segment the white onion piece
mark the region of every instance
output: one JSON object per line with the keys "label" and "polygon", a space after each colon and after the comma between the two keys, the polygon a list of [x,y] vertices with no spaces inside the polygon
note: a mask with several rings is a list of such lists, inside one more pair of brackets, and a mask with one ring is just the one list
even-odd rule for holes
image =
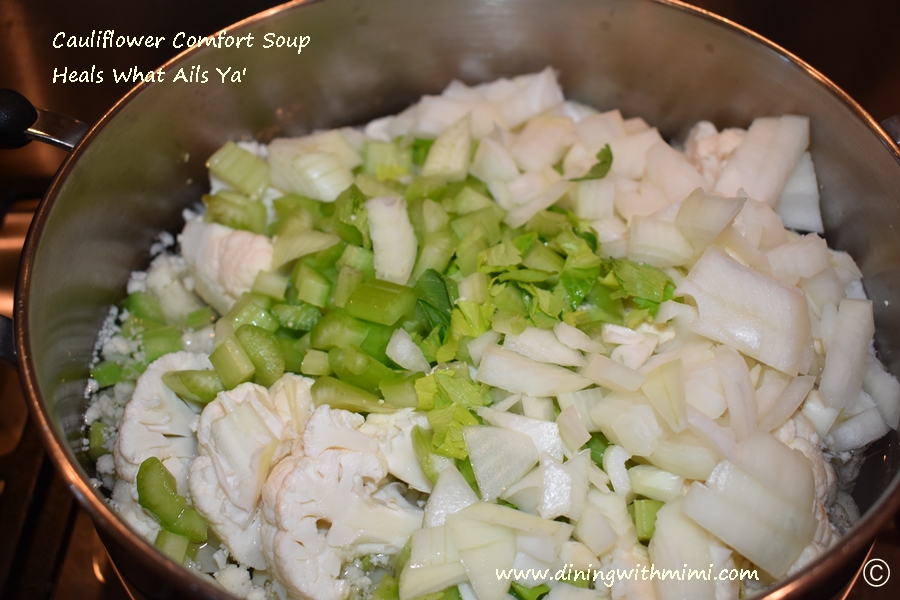
{"label": "white onion piece", "polygon": [[758,413],[755,392],[746,363],[736,350],[728,346],[716,346],[716,363],[728,408],[731,427],[739,441],[749,438],[756,430],[757,426],[756,421]]}
{"label": "white onion piece", "polygon": [[339,194],[349,187],[354,181],[352,171],[341,162],[340,158],[328,152],[301,150],[289,146],[272,148],[277,139],[269,147],[268,159],[271,171],[272,186],[282,191],[293,192],[326,202],[333,202]]}
{"label": "white onion piece", "polygon": [[741,210],[745,201],[743,198],[727,198],[705,194],[702,189],[698,189],[685,198],[679,208],[675,221],[681,232],[698,254],[711,244],[716,237],[730,224]]}
{"label": "white onion piece", "polygon": [[565,345],[572,349],[592,353],[605,353],[605,348],[601,343],[594,340],[580,330],[560,320],[554,328],[554,332],[558,340]]}
{"label": "white onion piece", "polygon": [[586,365],[586,360],[580,352],[569,347],[559,341],[553,331],[528,326],[521,334],[506,334],[503,345],[507,349],[540,362],[555,364],[563,366],[582,366]]}
{"label": "white onion piece", "polygon": [[623,138],[610,140],[609,144],[614,158],[610,173],[637,180],[643,176],[645,169],[647,151],[655,144],[659,142],[664,142],[657,129],[653,128],[629,135]]}
{"label": "white onion piece", "polygon": [[518,166],[523,172],[540,170],[547,167],[551,167],[560,161],[575,140],[572,120],[564,117],[542,115],[528,121],[522,130],[513,141],[510,151]]}
{"label": "white onion piece", "polygon": [[405,600],[431,594],[466,581],[467,573],[463,563],[458,561],[423,567],[412,567],[405,569],[401,572],[399,584],[400,596]]}
{"label": "white onion piece", "polygon": [[827,245],[824,239],[815,234],[811,233],[770,250],[766,254],[772,271],[772,275],[787,285],[796,285],[801,278],[810,278],[827,268],[831,267]]}
{"label": "white onion piece", "polygon": [[758,426],[761,431],[771,431],[783,424],[795,413],[811,391],[815,383],[815,376],[801,376],[796,378],[787,386],[771,409],[760,418]]}
{"label": "white onion piece", "polygon": [[670,203],[680,202],[695,190],[704,186],[704,179],[697,170],[682,153],[676,150],[664,142],[658,142],[649,148],[646,159],[646,179],[658,187],[665,195]]}
{"label": "white onion piece", "polygon": [[631,455],[645,457],[650,455],[658,446],[660,440],[663,436],[663,431],[652,408],[645,404],[635,404],[615,417],[610,426],[611,434]]}
{"label": "white onion piece", "polygon": [[523,393],[538,396],[555,396],[561,393],[575,391],[590,386],[592,381],[560,366],[541,363],[496,345],[492,345],[485,348],[475,379],[480,382],[514,393]]}
{"label": "white onion piece", "polygon": [[453,514],[478,501],[476,494],[454,465],[450,465],[441,471],[426,502],[424,512],[424,522],[426,527],[436,527],[445,524],[447,515]]}
{"label": "white onion piece", "polygon": [[555,423],[495,410],[487,407],[478,408],[478,415],[490,424],[527,435],[533,443],[538,452],[547,454],[560,461],[563,457],[563,448],[558,425]]}
{"label": "white onion piece", "polygon": [[813,350],[807,301],[799,289],[787,286],[736,263],[724,255],[721,251],[711,247],[706,250],[685,279],[675,289],[675,296],[692,296],[697,303],[700,316],[691,326],[695,332],[732,347],[757,360],[793,376],[806,371],[812,358]]}
{"label": "white onion piece", "polygon": [[469,353],[473,360],[473,364],[477,367],[480,366],[481,360],[485,349],[489,346],[494,345],[500,340],[501,334],[493,330],[488,331],[469,342],[467,348]]}
{"label": "white onion piece", "polygon": [[640,388],[646,379],[646,375],[621,363],[612,360],[600,354],[591,354],[588,358],[588,364],[579,371],[585,378],[611,390],[633,392]]}
{"label": "white onion piece", "polygon": [[438,135],[429,151],[422,169],[422,175],[440,177],[448,181],[457,181],[465,179],[468,171],[471,149],[471,117],[468,113]]}
{"label": "white onion piece", "polygon": [[583,424],[588,431],[597,431],[597,427],[590,415],[591,411],[603,398],[603,392],[598,388],[589,388],[589,389],[572,392],[561,393],[557,397],[557,401],[561,409],[565,410],[571,406],[576,409]]}
{"label": "white onion piece", "polygon": [[477,425],[463,428],[463,435],[477,483],[484,500],[494,500],[507,488],[524,476],[538,461],[538,452],[529,436],[509,429],[498,427]]}
{"label": "white onion piece", "polygon": [[691,431],[685,431],[678,434],[669,436],[661,440],[656,450],[647,458],[648,462],[660,468],[688,479],[705,480],[713,470],[721,457],[718,451]]}
{"label": "white onion piece", "polygon": [[443,524],[436,526],[430,526],[416,530],[412,534],[410,538],[410,556],[407,565],[413,568],[436,565],[459,561],[458,550],[447,528]]}
{"label": "white onion piece", "polygon": [[534,215],[556,203],[562,196],[568,192],[570,183],[565,181],[558,181],[541,193],[526,203],[510,210],[504,218],[504,222],[511,227],[515,228],[523,225],[529,221]]}
{"label": "white onion piece", "polygon": [[633,457],[629,452],[622,447],[617,445],[611,445],[604,451],[602,462],[603,469],[609,477],[615,492],[627,497],[632,493],[632,489],[630,479],[624,463]]}
{"label": "white onion piece", "polygon": [[661,268],[688,264],[694,255],[694,249],[682,234],[675,222],[665,221],[654,216],[637,216],[632,220],[629,235],[627,255],[630,260],[637,262],[643,262]]}
{"label": "white onion piece", "polygon": [[[729,453],[726,459],[744,470],[787,502],[799,508],[808,510],[815,493],[815,484],[811,462],[798,450],[793,450],[772,435],[764,432],[759,432],[752,437],[738,444]],[[771,468],[776,464],[779,468]]]}
{"label": "white onion piece", "polygon": [[589,502],[585,507],[580,518],[576,524],[573,536],[587,546],[597,556],[601,556],[613,548],[617,540],[617,535],[597,505]]}
{"label": "white onion piece", "polygon": [[590,440],[590,433],[585,426],[577,409],[574,405],[570,405],[561,411],[556,421],[562,441],[570,456],[576,452],[586,443]]}
{"label": "white onion piece", "polygon": [[882,437],[890,430],[878,412],[877,408],[873,407],[849,418],[835,425],[830,431],[828,447],[835,452],[841,452],[862,447]]}
{"label": "white onion piece", "polygon": [[693,432],[709,441],[722,455],[726,455],[734,446],[736,442],[734,433],[731,429],[723,427],[706,415],[692,406],[688,406],[686,414],[689,428]]}
{"label": "white onion piece", "polygon": [[527,417],[544,421],[553,421],[555,414],[555,408],[552,398],[538,397],[523,395],[521,399],[522,414]]}
{"label": "white onion piece", "polygon": [[825,406],[819,393],[818,390],[813,390],[808,395],[801,409],[801,413],[812,423],[821,439],[825,439],[825,437],[831,429],[840,411],[837,409]]}
{"label": "white onion piece", "polygon": [[430,366],[421,349],[411,338],[408,332],[401,328],[395,329],[387,346],[386,351],[387,356],[401,367],[410,371],[419,372],[429,372]]}
{"label": "white onion piece", "polygon": [[591,458],[590,450],[584,450],[573,456],[562,465],[563,470],[568,474],[571,479],[571,485],[570,504],[568,509],[563,515],[571,520],[575,520],[579,519],[584,509],[590,480],[590,466],[594,464]]}
{"label": "white onion piece", "polygon": [[809,117],[786,115],[781,117],[755,118],[746,135],[724,168],[715,186],[715,191],[726,196],[734,196],[741,187],[750,197],[774,206],[780,197],[788,180],[809,144]]}
{"label": "white onion piece", "polygon": [[657,511],[655,529],[649,544],[650,559],[654,568],[660,571],[670,570],[677,573],[684,569],[699,571],[704,577],[689,577],[665,580],[658,579],[653,582],[659,600],[681,600],[687,598],[694,600],[716,600],[716,580],[706,580],[705,568],[713,562],[710,552],[708,536],[705,531],[683,513],[681,501],[673,501],[666,504]]}
{"label": "white onion piece", "polygon": [[519,176],[519,172],[514,159],[506,148],[496,141],[486,136],[480,142],[470,167],[470,173],[482,181],[491,182],[495,181],[508,182]]}
{"label": "white onion piece", "polygon": [[668,502],[681,495],[684,482],[684,478],[680,476],[663,470],[651,465],[637,465],[628,470],[633,492],[638,495],[659,501]]}
{"label": "white onion piece", "polygon": [[366,201],[365,206],[369,220],[369,227],[374,253],[374,264],[377,278],[402,285],[407,283],[414,267],[416,258],[417,240],[410,222],[405,199],[391,197],[376,197]]}
{"label": "white onion piece", "polygon": [[[574,527],[567,523],[545,520],[539,517],[497,504],[486,502],[478,502],[461,511],[461,515],[474,520],[505,526],[515,530],[519,536],[524,535],[545,538],[551,540],[550,551],[555,553],[546,555],[552,558],[558,552],[558,547],[571,536]],[[554,545],[557,550],[554,552]]]}
{"label": "white onion piece", "polygon": [[606,145],[615,140],[628,136],[624,126],[624,121],[619,110],[613,110],[586,117],[575,124],[575,131],[581,142],[589,153],[595,154]]}
{"label": "white onion piece", "polygon": [[499,600],[505,596],[512,580],[497,576],[497,569],[506,570],[512,566],[516,553],[515,533],[507,527],[490,524],[465,517],[461,512],[449,517],[447,524],[459,551],[459,555],[470,583],[479,600]]}
{"label": "white onion piece", "polygon": [[486,89],[485,93],[490,101],[498,107],[508,127],[514,128],[535,116],[559,105],[564,101],[563,93],[556,79],[556,74],[552,68],[548,67],[539,73],[531,75],[518,76],[511,80],[504,80],[491,84],[492,89]]}
{"label": "white onion piece", "polygon": [[866,360],[869,345],[874,334],[874,319],[871,301],[865,300],[843,299],[839,306],[834,332],[831,337],[840,342],[829,345],[819,385],[819,391],[826,405],[830,407],[840,409],[850,404],[859,394],[867,371]]}
{"label": "white onion piece", "polygon": [[900,419],[900,382],[889,373],[885,369],[881,362],[872,354],[866,354],[867,368],[863,387],[873,398],[883,419],[888,426],[896,430]]}
{"label": "white onion piece", "polygon": [[604,178],[577,182],[574,187],[574,191],[571,195],[574,203],[574,211],[579,218],[593,221],[613,217],[614,215],[614,201],[616,193],[616,178],[606,177]]}
{"label": "white onion piece", "polygon": [[809,152],[805,152],[788,179],[775,208],[785,227],[800,231],[814,232],[822,234],[824,230],[819,203],[819,194],[818,183],[812,159]]}
{"label": "white onion piece", "polygon": [[641,389],[650,400],[651,404],[662,417],[673,431],[679,432],[687,428],[687,419],[683,365],[680,358],[663,364],[649,373]]}
{"label": "white onion piece", "polygon": [[760,418],[770,410],[793,379],[776,370],[767,368],[762,371],[761,382],[757,383],[756,393],[758,414]]}

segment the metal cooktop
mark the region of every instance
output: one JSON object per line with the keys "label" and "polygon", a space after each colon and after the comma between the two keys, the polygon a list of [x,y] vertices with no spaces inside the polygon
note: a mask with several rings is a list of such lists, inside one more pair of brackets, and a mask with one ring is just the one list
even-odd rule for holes
{"label": "metal cooktop", "polygon": [[[87,514],[80,509],[46,457],[34,427],[30,423],[16,372],[0,363],[0,598],[39,600],[116,600],[132,597],[120,583]],[[96,52],[69,53],[52,48],[50,41],[58,31],[83,32],[106,29],[171,36],[180,31],[206,34],[279,3],[275,0],[142,0],[128,3],[115,0],[87,0],[75,3],[52,0],[1,0],[0,5],[0,87],[12,87],[28,95],[36,105],[94,122],[129,88],[119,83],[52,84],[53,68],[65,65],[79,70],[110,57]],[[900,112],[900,45],[895,43],[893,25],[900,21],[900,3],[895,0],[860,0],[850,8],[844,0],[693,0],[693,4],[737,22],[779,43],[831,77],[879,121]],[[11,315],[19,252],[36,205],[65,155],[62,151],[32,143],[27,149],[0,154],[0,214],[5,214],[0,231],[0,314]],[[850,590],[836,596],[853,600],[894,600],[900,591],[900,528],[895,517],[881,533],[870,555],[896,571],[885,584],[875,588],[860,577]],[[117,52],[116,65],[148,70],[162,64],[175,51],[142,49]],[[361,0],[359,4],[371,10],[378,5]]]}

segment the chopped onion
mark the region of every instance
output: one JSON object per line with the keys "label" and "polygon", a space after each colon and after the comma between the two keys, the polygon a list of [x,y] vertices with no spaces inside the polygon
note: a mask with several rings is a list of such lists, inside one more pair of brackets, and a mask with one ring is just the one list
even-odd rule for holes
{"label": "chopped onion", "polygon": [[538,461],[538,452],[529,436],[513,430],[491,426],[474,425],[463,428],[463,436],[482,499],[490,501],[496,498],[507,488],[524,476]]}
{"label": "chopped onion", "polygon": [[408,332],[403,329],[398,327],[393,333],[385,351],[388,357],[400,366],[410,371],[419,372],[428,372],[431,368],[420,347],[413,341]]}
{"label": "chopped onion", "polygon": [[555,396],[561,393],[575,391],[592,385],[590,380],[562,367],[542,363],[495,345],[491,345],[484,350],[480,365],[475,377],[477,381],[515,393],[523,393],[538,396]]}

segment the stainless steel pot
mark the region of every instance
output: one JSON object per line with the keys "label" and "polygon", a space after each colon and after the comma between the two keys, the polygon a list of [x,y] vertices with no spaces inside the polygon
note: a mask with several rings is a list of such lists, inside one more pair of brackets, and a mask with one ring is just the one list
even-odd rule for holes
{"label": "stainless steel pot", "polygon": [[[404,108],[423,94],[439,92],[452,78],[478,82],[555,66],[568,96],[601,108],[620,108],[626,116],[642,116],[669,138],[679,139],[696,120],[709,119],[721,126],[747,126],[754,116],[793,113],[811,116],[813,154],[821,184],[823,213],[829,245],[852,253],[863,271],[869,296],[874,300],[879,354],[893,373],[900,374],[900,236],[900,155],[891,140],[855,102],[807,65],[749,31],[677,2],[640,0],[507,0],[313,0],[292,3],[241,22],[227,31],[232,35],[254,34],[253,48],[201,48],[186,52],[165,66],[165,82],[142,84],[116,105],[81,141],[63,165],[37,214],[26,244],[17,295],[15,342],[27,395],[51,455],[76,497],[88,509],[123,576],[149,597],[227,597],[220,589],[171,563],[117,519],[88,481],[93,468],[81,449],[85,386],[95,338],[109,306],[122,298],[130,271],[146,266],[151,239],[160,231],[180,229],[180,210],[197,201],[205,186],[204,160],[225,140],[302,133],[318,128],[355,124]],[[881,524],[900,506],[900,440],[895,432],[870,448],[853,496],[866,516],[836,548],[801,572],[771,590],[768,597],[830,597],[852,576]],[[302,51],[262,47],[265,33],[312,38]],[[207,83],[173,81],[180,69],[187,75],[194,69],[209,72]],[[242,83],[222,82],[215,69],[242,70]]]}

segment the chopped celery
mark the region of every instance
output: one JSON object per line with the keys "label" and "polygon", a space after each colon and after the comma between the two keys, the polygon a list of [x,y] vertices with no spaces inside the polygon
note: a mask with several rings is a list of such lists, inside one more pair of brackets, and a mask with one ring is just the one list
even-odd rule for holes
{"label": "chopped celery", "polygon": [[100,388],[104,388],[118,383],[124,379],[121,366],[119,363],[112,361],[102,361],[94,366],[91,370],[91,377],[96,380]]}
{"label": "chopped celery", "polygon": [[338,196],[334,203],[335,208],[334,219],[334,231],[340,238],[349,244],[371,248],[371,240],[369,236],[368,215],[364,206],[367,198],[356,185],[351,185]]}
{"label": "chopped celery", "polygon": [[462,216],[485,208],[496,206],[496,203],[487,196],[476,191],[467,184],[453,200],[454,209],[457,214]]}
{"label": "chopped celery", "polygon": [[569,180],[574,182],[591,180],[604,178],[608,173],[612,165],[613,157],[609,144],[606,144],[596,155],[597,163],[594,164],[584,176]]}
{"label": "chopped celery", "polygon": [[301,208],[307,211],[317,220],[325,216],[325,213],[327,204],[317,200],[297,194],[287,194],[278,198],[273,201],[273,207],[275,211],[279,222],[283,222],[287,220],[294,211]]}
{"label": "chopped celery", "polygon": [[183,370],[181,371],[170,371],[163,374],[162,379],[165,384],[182,399],[200,404],[205,404],[211,402],[219,392],[224,390],[223,382],[215,370]]}
{"label": "chopped celery", "polygon": [[589,441],[584,444],[583,448],[590,450],[592,461],[602,468],[602,460],[605,452],[609,445],[608,439],[601,432],[593,432]]}
{"label": "chopped celery", "polygon": [[298,305],[277,304],[272,307],[271,312],[274,317],[278,320],[282,327],[296,331],[310,331],[322,318],[321,312],[314,306],[302,302]]}
{"label": "chopped celery", "polygon": [[154,546],[167,556],[179,564],[183,563],[187,553],[190,540],[185,536],[170,532],[165,529],[161,529],[158,533],[155,541]]}
{"label": "chopped celery", "polygon": [[347,348],[335,348],[329,351],[328,356],[330,366],[335,375],[341,380],[361,388],[374,394],[378,392],[381,381],[394,374],[390,369],[355,346],[351,345]]}
{"label": "chopped celery", "polygon": [[402,148],[391,142],[370,141],[365,144],[363,153],[364,161],[363,168],[366,173],[376,176],[378,181],[393,180],[409,174],[412,163],[412,151],[408,148]]}
{"label": "chopped celery", "polygon": [[328,313],[310,332],[310,341],[313,348],[324,350],[329,350],[336,347],[345,348],[351,345],[361,346],[369,333],[369,329],[366,324],[342,311],[336,310]]}
{"label": "chopped celery", "polygon": [[364,322],[368,329],[368,333],[364,341],[359,345],[360,349],[383,364],[388,364],[391,360],[386,354],[386,350],[394,330],[393,327],[373,322]]}
{"label": "chopped celery", "polygon": [[415,387],[415,381],[425,375],[422,373],[393,375],[386,377],[379,383],[379,388],[386,402],[401,408],[415,408],[418,403],[418,399]]}
{"label": "chopped celery", "polygon": [[146,331],[141,335],[147,362],[153,362],[158,358],[166,354],[179,351],[183,349],[182,332],[179,328],[172,326],[168,326]]}
{"label": "chopped celery", "polygon": [[576,570],[570,566],[564,573],[564,576],[558,579],[560,581],[572,586],[579,588],[588,588],[592,580],[590,571]]}
{"label": "chopped celery", "polygon": [[389,574],[385,573],[382,577],[376,588],[372,594],[371,600],[399,600],[399,573],[394,577]]}
{"label": "chopped celery", "polygon": [[353,412],[368,413],[387,413],[394,412],[398,409],[362,389],[329,376],[318,378],[311,388],[314,406],[328,405],[334,409],[341,409]]}
{"label": "chopped celery", "polygon": [[318,350],[311,349],[306,352],[303,360],[300,372],[305,375],[316,376],[327,376],[333,374],[329,362],[329,354]]}
{"label": "chopped celery", "polygon": [[422,177],[415,177],[406,188],[405,195],[407,201],[412,201],[420,199],[429,198],[435,199],[440,197],[442,193],[446,188],[447,181],[440,177]]}
{"label": "chopped celery", "polygon": [[358,246],[351,245],[347,245],[342,254],[335,264],[336,268],[341,268],[345,266],[350,266],[360,270],[363,274],[366,281],[374,279],[375,275],[374,258],[374,252]]}
{"label": "chopped celery", "polygon": [[203,195],[203,201],[206,206],[206,212],[204,220],[208,222],[220,223],[234,229],[245,230],[261,235],[266,232],[266,221],[267,217],[265,205],[261,201],[252,200],[240,194],[223,190],[214,195]]}
{"label": "chopped celery", "polygon": [[411,280],[417,280],[426,270],[433,269],[438,272],[444,272],[452,259],[459,241],[454,232],[447,230],[430,233],[426,235],[421,249],[411,276]]}
{"label": "chopped celery", "polygon": [[634,500],[633,507],[633,515],[637,536],[639,541],[646,541],[650,540],[655,530],[656,515],[659,509],[663,506],[664,502],[655,500],[644,499]]}
{"label": "chopped celery", "polygon": [[545,239],[551,239],[562,233],[569,224],[569,221],[566,215],[545,210],[539,212],[529,220],[525,227],[526,231],[534,231],[541,237]]}
{"label": "chopped celery", "polygon": [[212,309],[207,306],[193,311],[187,315],[186,327],[194,330],[198,330],[210,325],[215,321],[215,316]]}
{"label": "chopped celery", "polygon": [[423,166],[430,150],[435,141],[434,139],[420,138],[415,138],[410,145],[412,163],[419,167]]}
{"label": "chopped celery", "polygon": [[284,368],[285,372],[298,373],[302,373],[302,364],[305,358],[307,351],[302,340],[295,340],[291,338],[277,337],[285,360],[285,364]]}
{"label": "chopped celery", "polygon": [[450,325],[451,319],[452,305],[446,279],[437,271],[432,268],[422,273],[417,280],[415,287],[419,292],[419,302],[432,329],[439,325]]}
{"label": "chopped celery", "polygon": [[476,225],[472,229],[460,242],[456,250],[456,263],[462,275],[467,276],[478,270],[479,254],[488,248],[487,234],[482,226]]}
{"label": "chopped celery", "polygon": [[331,283],[323,274],[311,267],[303,263],[299,263],[293,277],[293,282],[297,289],[297,295],[300,300],[321,308],[326,307],[331,291]]}
{"label": "chopped celery", "polygon": [[210,157],[207,163],[210,173],[226,183],[234,189],[256,199],[261,198],[269,184],[270,176],[269,167],[266,162],[251,152],[243,149],[232,141],[228,141]]}
{"label": "chopped celery", "polygon": [[133,314],[130,314],[123,323],[121,329],[124,336],[133,339],[137,337],[143,332],[162,327],[161,323],[139,317]]}
{"label": "chopped celery", "polygon": [[284,300],[286,290],[288,283],[288,279],[280,274],[267,271],[260,271],[257,275],[252,287],[252,292],[270,297],[276,300]]}
{"label": "chopped celery", "polygon": [[363,281],[363,272],[357,268],[349,265],[345,265],[340,268],[335,286],[334,297],[334,304],[339,308],[344,308],[351,294]]}
{"label": "chopped celery", "polygon": [[279,321],[268,311],[272,299],[251,294],[243,294],[232,308],[217,324],[217,332],[220,322],[230,323],[234,329],[243,325],[253,325],[261,327],[274,332],[280,325]]}
{"label": "chopped celery", "polygon": [[470,460],[467,456],[465,459],[458,462],[457,467],[463,477],[476,494],[480,497],[480,492]]}
{"label": "chopped celery", "polygon": [[528,252],[524,255],[522,263],[526,268],[557,273],[563,270],[565,260],[557,253],[542,244],[534,244]]}
{"label": "chopped celery", "polygon": [[257,326],[249,325],[244,325],[235,330],[235,335],[255,368],[253,378],[254,382],[269,388],[283,375],[285,368],[285,358],[281,349],[281,345],[273,333]]}
{"label": "chopped celery", "polygon": [[445,464],[446,458],[435,454],[432,444],[434,432],[430,429],[426,429],[416,424],[412,429],[411,436],[413,448],[423,472],[433,483],[436,482],[439,474],[439,465]]}
{"label": "chopped celery", "polygon": [[405,315],[412,313],[419,295],[416,289],[402,285],[376,279],[358,286],[352,293],[347,301],[346,310],[351,316],[389,326],[393,325]]}
{"label": "chopped celery", "polygon": [[127,297],[123,302],[123,306],[130,314],[145,320],[160,324],[165,324],[166,320],[158,299],[149,293],[145,292],[134,292]]}
{"label": "chopped celery", "polygon": [[256,369],[255,365],[239,341],[234,337],[228,337],[214,349],[209,358],[219,376],[222,380],[225,389],[232,389],[238,385],[252,379]]}
{"label": "chopped celery", "polygon": [[487,238],[488,243],[491,245],[497,244],[501,238],[501,229],[500,225],[504,215],[503,211],[495,203],[495,205],[474,211],[453,220],[450,225],[453,230],[460,239],[465,238],[471,231],[477,227],[483,228]]}
{"label": "chopped celery", "polygon": [[141,362],[136,362],[122,365],[122,373],[124,380],[136,380],[146,369],[149,362],[143,361]]}
{"label": "chopped celery", "polygon": [[105,446],[108,440],[109,427],[101,422],[96,421],[90,425],[89,432],[89,442],[88,455],[95,461],[102,456],[110,453],[110,450]]}
{"label": "chopped celery", "polygon": [[136,483],[139,504],[157,519],[164,529],[198,542],[207,540],[207,524],[201,515],[192,507],[187,504],[187,500],[177,493],[175,478],[157,457],[153,456],[142,461],[137,474]]}
{"label": "chopped celery", "polygon": [[510,593],[518,600],[538,600],[549,593],[550,589],[546,584],[542,584],[532,587],[526,587],[514,581],[511,584]]}

